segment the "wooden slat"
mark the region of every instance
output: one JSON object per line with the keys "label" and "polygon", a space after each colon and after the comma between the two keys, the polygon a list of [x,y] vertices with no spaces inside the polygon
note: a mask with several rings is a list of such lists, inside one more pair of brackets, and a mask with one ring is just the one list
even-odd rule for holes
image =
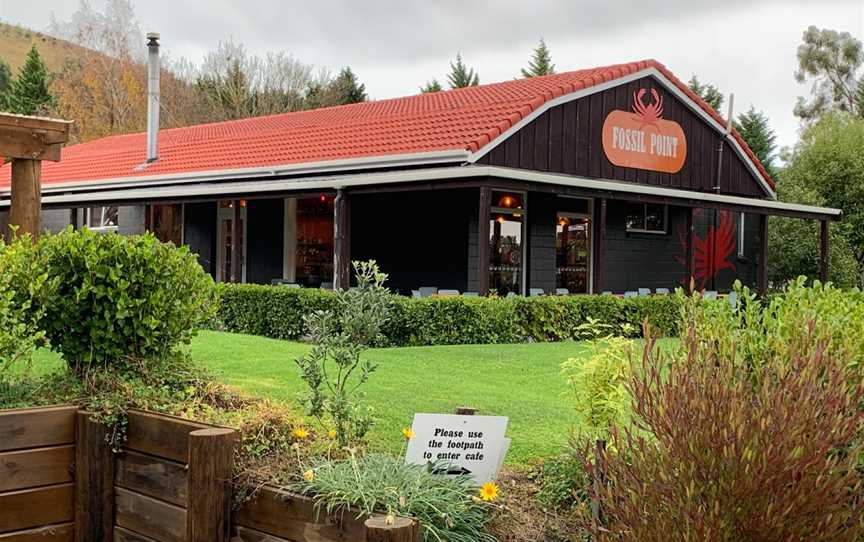
{"label": "wooden slat", "polygon": [[0,542],[74,542],[74,524],[70,522],[57,525],[53,525],[9,533],[0,535]]}
{"label": "wooden slat", "polygon": [[235,524],[239,527],[247,527],[271,535],[301,542],[350,541],[363,541],[365,536],[365,529],[362,520],[356,519],[355,514],[348,512],[341,514],[338,519],[327,517],[325,513],[317,513],[312,500],[304,497],[281,491],[274,488],[266,487],[261,489],[253,500],[245,504],[235,516]]}
{"label": "wooden slat", "polygon": [[129,411],[128,416],[128,426],[126,447],[131,450],[161,457],[185,464],[188,460],[188,434],[195,430],[213,427],[208,425],[193,422],[179,418],[140,411]]}
{"label": "wooden slat", "polygon": [[0,453],[0,491],[9,491],[28,488],[72,482],[71,468],[73,463],[75,446],[71,445],[65,445],[56,447],[40,448]]}
{"label": "wooden slat", "polygon": [[131,490],[172,503],[176,505],[185,507],[187,500],[187,472],[184,464],[164,459],[129,451],[125,451],[117,456],[114,482],[116,486]]}
{"label": "wooden slat", "polygon": [[156,499],[121,488],[115,488],[115,503],[116,525],[151,538],[159,542],[184,542],[186,538],[186,513],[184,509]]}
{"label": "wooden slat", "polygon": [[242,527],[237,527],[235,536],[232,540],[232,542],[292,542],[294,541],[278,537],[249,528],[240,526]]}
{"label": "wooden slat", "polygon": [[73,508],[74,490],[73,483],[54,486],[10,492],[0,494],[0,533],[4,533],[72,521],[74,516]]}
{"label": "wooden slat", "polygon": [[74,418],[77,408],[72,406],[27,409],[16,409],[0,411],[0,452],[22,449],[70,444],[75,441],[75,429]]}
{"label": "wooden slat", "polygon": [[89,413],[81,411],[77,414],[75,511],[76,521],[76,540],[103,540],[110,542],[113,529],[113,513],[114,505],[113,488],[113,475],[114,459],[113,454],[106,440],[108,430],[106,426],[93,419]]}
{"label": "wooden slat", "polygon": [[132,531],[130,531],[121,527],[114,527],[114,542],[158,542],[153,539]]}

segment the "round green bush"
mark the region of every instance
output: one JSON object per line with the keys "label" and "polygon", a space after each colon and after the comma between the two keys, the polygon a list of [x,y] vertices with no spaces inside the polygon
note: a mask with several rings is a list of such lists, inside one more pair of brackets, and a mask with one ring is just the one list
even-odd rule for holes
{"label": "round green bush", "polygon": [[128,358],[146,359],[163,356],[182,343],[188,343],[200,324],[212,318],[216,303],[216,291],[212,278],[206,274],[188,248],[161,243],[151,234],[128,236],[113,233],[99,234],[86,229],[74,231],[70,228],[56,235],[44,236],[39,243],[39,249],[46,262],[48,281],[56,280],[56,288],[42,299],[43,312],[40,324],[53,348],[61,353],[70,366],[79,369],[91,363],[119,362]]}

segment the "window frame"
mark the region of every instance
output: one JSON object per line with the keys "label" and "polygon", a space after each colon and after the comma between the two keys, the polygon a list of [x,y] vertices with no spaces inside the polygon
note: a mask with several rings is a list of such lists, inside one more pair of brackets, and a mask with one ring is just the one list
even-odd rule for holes
{"label": "window frame", "polygon": [[737,255],[740,260],[746,258],[746,237],[745,233],[746,217],[746,213],[740,211],[739,216],[738,224],[737,247]]}
{"label": "window frame", "polygon": [[[86,207],[85,224],[88,229],[98,232],[116,232],[119,227],[119,206],[100,206],[96,207]],[[102,219],[99,220],[100,225],[93,225],[92,215],[94,210],[100,210],[104,217],[106,209],[110,209],[112,208],[117,209],[116,215],[117,217],[117,224],[110,225],[101,225]]]}
{"label": "window frame", "polygon": [[[642,209],[642,228],[632,228],[627,225],[627,213],[625,208],[625,233],[631,233],[661,235],[668,234],[669,229],[668,225],[669,205],[665,204],[627,201],[627,205],[641,205]],[[648,214],[647,209],[648,205],[661,205],[663,210],[663,230],[652,229],[648,229],[647,224]]]}

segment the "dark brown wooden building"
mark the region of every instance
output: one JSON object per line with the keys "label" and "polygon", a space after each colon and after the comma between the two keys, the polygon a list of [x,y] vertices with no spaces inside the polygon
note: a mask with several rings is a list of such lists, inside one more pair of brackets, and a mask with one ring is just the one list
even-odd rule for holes
{"label": "dark brown wooden building", "polygon": [[[158,156],[145,156],[147,134],[115,136],[65,148],[60,163],[46,164],[43,173],[44,226],[53,230],[71,222],[121,232],[154,231],[163,239],[189,245],[198,254],[202,266],[218,280],[295,283],[307,287],[348,286],[350,260],[375,259],[390,276],[390,288],[407,293],[425,287],[484,293],[590,293],[669,289],[695,282],[697,288],[724,291],[737,279],[765,289],[767,215],[780,215],[823,221],[823,260],[827,262],[827,221],[839,219],[840,210],[777,202],[772,180],[739,135],[720,116],[658,62],[644,61],[395,99],[163,131],[158,134]],[[8,167],[1,167],[0,182],[9,183]]]}

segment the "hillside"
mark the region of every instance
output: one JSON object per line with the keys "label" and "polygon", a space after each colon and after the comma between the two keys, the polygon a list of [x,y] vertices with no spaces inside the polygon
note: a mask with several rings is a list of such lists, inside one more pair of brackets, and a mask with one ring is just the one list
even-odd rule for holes
{"label": "hillside", "polygon": [[51,72],[57,71],[66,59],[80,52],[83,48],[70,42],[52,37],[43,33],[5,23],[0,22],[0,58],[11,66],[13,74],[17,74],[18,69],[24,61],[27,53],[33,43],[35,43],[39,52]]}

